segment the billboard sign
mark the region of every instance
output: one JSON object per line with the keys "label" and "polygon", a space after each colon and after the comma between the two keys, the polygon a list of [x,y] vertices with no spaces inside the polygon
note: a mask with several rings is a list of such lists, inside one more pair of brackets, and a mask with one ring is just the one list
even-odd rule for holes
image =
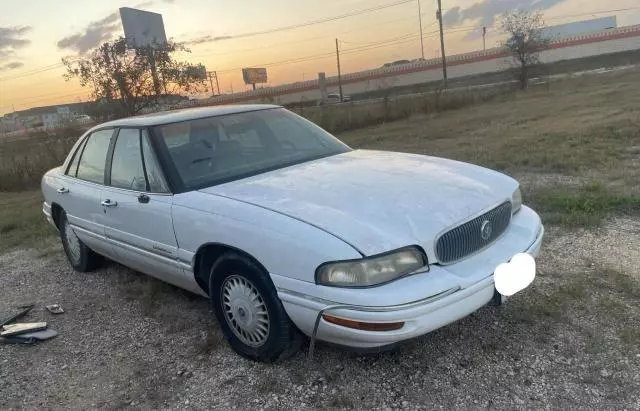
{"label": "billboard sign", "polygon": [[187,68],[186,72],[189,77],[196,78],[200,80],[204,80],[207,79],[207,74],[205,66],[201,64],[196,64],[198,65],[193,65]]}
{"label": "billboard sign", "polygon": [[266,83],[267,81],[267,72],[266,68],[243,68],[242,73],[245,84],[249,84]]}
{"label": "billboard sign", "polygon": [[163,45],[167,43],[167,39],[161,14],[130,8],[123,7],[119,9],[126,41],[133,48],[138,48]]}

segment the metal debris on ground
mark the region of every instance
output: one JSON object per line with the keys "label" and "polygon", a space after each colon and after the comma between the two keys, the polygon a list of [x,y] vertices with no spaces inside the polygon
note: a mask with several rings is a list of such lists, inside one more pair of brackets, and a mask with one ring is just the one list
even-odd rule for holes
{"label": "metal debris on ground", "polygon": [[30,305],[19,306],[16,310],[8,312],[0,312],[0,327],[5,326],[3,325],[9,324],[20,318],[24,316],[35,307],[35,304],[28,304]]}
{"label": "metal debris on ground", "polygon": [[41,341],[47,340],[55,337],[58,335],[57,331],[50,329],[46,329],[44,330],[16,335],[8,337],[0,337],[0,344],[25,344],[29,345]]}
{"label": "metal debris on ground", "polygon": [[53,314],[60,314],[65,312],[63,308],[58,304],[51,304],[53,305],[48,305],[47,304],[46,309]]}
{"label": "metal debris on ground", "polygon": [[[20,306],[14,310],[0,313],[0,344],[34,344],[35,342],[47,340],[55,337],[59,334],[55,330],[49,329],[46,322],[15,323],[16,320],[24,316],[34,308],[35,304]],[[57,304],[45,307],[51,312],[55,314],[61,313],[65,311]]]}
{"label": "metal debris on ground", "polygon": [[39,331],[43,330],[47,328],[47,322],[36,322],[34,323],[24,323],[10,324],[4,325],[0,331],[0,336],[5,337],[13,336],[26,333]]}

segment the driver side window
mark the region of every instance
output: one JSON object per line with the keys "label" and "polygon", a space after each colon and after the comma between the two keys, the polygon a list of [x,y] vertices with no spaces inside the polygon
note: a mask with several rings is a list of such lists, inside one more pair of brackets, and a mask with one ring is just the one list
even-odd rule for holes
{"label": "driver side window", "polygon": [[136,191],[148,191],[142,160],[142,154],[140,142],[140,129],[121,129],[118,134],[114,150],[111,171],[111,186]]}
{"label": "driver side window", "polygon": [[111,165],[110,186],[136,191],[142,191],[154,193],[169,193],[168,187],[159,163],[153,151],[149,141],[149,136],[146,130],[124,128],[119,131],[115,145]]}

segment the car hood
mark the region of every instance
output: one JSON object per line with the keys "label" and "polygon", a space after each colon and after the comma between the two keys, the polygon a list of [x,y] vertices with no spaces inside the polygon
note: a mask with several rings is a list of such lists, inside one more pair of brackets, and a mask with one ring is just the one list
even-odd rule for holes
{"label": "car hood", "polygon": [[272,210],[315,226],[347,242],[364,255],[372,255],[411,245],[420,245],[427,253],[430,260],[435,262],[434,241],[438,234],[480,213],[511,199],[511,195],[518,185],[516,181],[498,172],[461,162],[414,154],[363,150],[357,150],[300,164],[200,190],[205,193],[223,196]]}

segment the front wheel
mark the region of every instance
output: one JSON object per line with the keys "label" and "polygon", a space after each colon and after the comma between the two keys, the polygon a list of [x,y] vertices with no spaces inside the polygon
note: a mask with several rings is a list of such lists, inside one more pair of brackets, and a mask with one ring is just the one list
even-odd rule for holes
{"label": "front wheel", "polygon": [[60,215],[59,225],[60,227],[60,234],[63,247],[68,260],[71,265],[76,271],[83,272],[88,272],[98,267],[102,261],[102,257],[94,252],[85,245],[77,236],[70,225],[65,212],[63,210]]}
{"label": "front wheel", "polygon": [[214,311],[226,338],[237,353],[252,360],[269,362],[282,360],[291,356],[299,349],[301,338],[300,334],[287,315],[267,274],[251,260],[237,253],[227,253],[218,260],[211,269],[210,278],[210,295]]}

